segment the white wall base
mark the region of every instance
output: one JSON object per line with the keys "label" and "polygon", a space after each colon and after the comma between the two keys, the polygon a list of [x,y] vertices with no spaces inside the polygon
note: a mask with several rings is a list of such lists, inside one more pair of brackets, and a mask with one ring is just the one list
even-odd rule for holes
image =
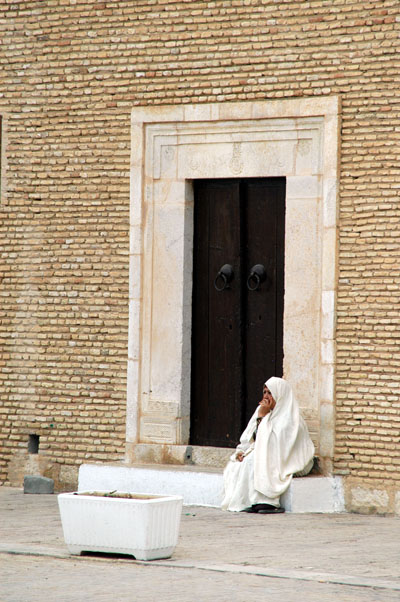
{"label": "white wall base", "polygon": [[92,465],[88,464],[80,466],[78,489],[80,491],[93,489],[108,490],[115,490],[127,492],[178,495],[183,495],[185,505],[198,505],[218,507],[222,499],[223,485],[221,471],[213,471],[195,470],[180,467],[140,466],[117,466],[96,464]]}
{"label": "white wall base", "polygon": [[[201,470],[197,468],[186,466],[124,466],[93,464],[85,464],[80,467],[78,490],[115,490],[128,492],[176,495],[182,495],[184,505],[195,505],[215,507],[219,507],[222,499],[223,491],[223,482],[222,471]],[[281,498],[281,504],[288,512],[301,513],[313,512],[318,513],[331,513],[344,511],[344,497],[341,477],[328,477],[308,476],[301,478],[294,478],[288,490]]]}
{"label": "white wall base", "polygon": [[300,478],[293,478],[290,486],[281,498],[281,504],[287,512],[300,513],[330,513],[341,512],[345,511],[343,486],[341,477],[308,476]]}

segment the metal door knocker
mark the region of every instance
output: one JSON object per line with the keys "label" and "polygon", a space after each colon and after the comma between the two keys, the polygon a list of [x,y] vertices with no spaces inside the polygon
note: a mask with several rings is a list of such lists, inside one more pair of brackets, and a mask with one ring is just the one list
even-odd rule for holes
{"label": "metal door knocker", "polygon": [[[214,288],[219,292],[223,291],[224,289],[229,288],[229,284],[232,280],[234,276],[233,266],[229,264],[224,264],[220,269],[214,281]],[[221,285],[222,282],[222,287]]]}
{"label": "metal door knocker", "polygon": [[250,273],[247,280],[247,287],[249,291],[255,291],[259,289],[262,282],[267,281],[267,275],[264,266],[261,264],[256,264],[251,268]]}

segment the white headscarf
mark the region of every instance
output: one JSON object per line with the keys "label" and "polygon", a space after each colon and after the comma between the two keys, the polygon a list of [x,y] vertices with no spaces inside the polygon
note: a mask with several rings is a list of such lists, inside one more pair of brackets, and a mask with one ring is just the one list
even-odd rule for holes
{"label": "white headscarf", "polygon": [[310,438],[307,427],[300,413],[299,407],[289,383],[280,378],[272,377],[265,384],[269,389],[276,403],[275,407],[260,423],[257,433],[254,454],[254,480],[255,488],[266,496],[272,498],[282,495],[290,484],[293,474],[304,469],[314,455],[314,446]]}

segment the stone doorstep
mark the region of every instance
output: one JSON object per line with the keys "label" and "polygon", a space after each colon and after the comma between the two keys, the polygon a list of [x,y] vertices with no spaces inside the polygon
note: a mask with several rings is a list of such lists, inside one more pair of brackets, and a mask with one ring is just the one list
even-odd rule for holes
{"label": "stone doorstep", "polygon": [[222,448],[205,446],[165,444],[134,443],[136,444],[127,443],[126,458],[129,464],[176,465],[199,465],[203,467],[213,467],[224,468],[229,458],[233,452],[235,448]]}
{"label": "stone doorstep", "polygon": [[[215,507],[219,507],[222,499],[223,489],[223,470],[218,468],[195,466],[162,465],[82,464],[79,470],[79,491],[99,490],[111,491],[116,490],[140,493],[182,495],[184,499],[184,505],[195,505]],[[332,513],[344,511],[344,494],[341,478],[311,475],[306,477],[294,478],[289,488],[281,498],[281,504],[288,512],[299,513]]]}

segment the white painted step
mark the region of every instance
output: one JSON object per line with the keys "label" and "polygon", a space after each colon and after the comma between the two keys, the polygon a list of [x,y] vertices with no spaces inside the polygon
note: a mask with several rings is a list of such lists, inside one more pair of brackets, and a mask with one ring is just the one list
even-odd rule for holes
{"label": "white painted step", "polygon": [[[78,491],[96,490],[119,491],[141,493],[179,495],[183,496],[185,505],[195,505],[215,507],[219,507],[222,499],[223,491],[223,481],[222,470],[195,466],[145,465],[123,465],[85,464],[80,467]],[[341,477],[323,477],[314,475],[300,478],[294,478],[289,488],[281,498],[281,504],[287,512],[300,513],[331,513],[344,511],[344,497]]]}
{"label": "white painted step", "polygon": [[343,484],[341,477],[326,477],[315,475],[310,475],[305,477],[293,478],[288,489],[281,497],[280,502],[287,512],[298,513],[328,513],[345,512]]}
{"label": "white painted step", "polygon": [[161,465],[118,465],[84,464],[79,468],[79,491],[90,490],[116,490],[126,492],[157,494],[183,495],[185,505],[197,505],[219,507],[222,497],[223,485],[221,469],[195,468],[191,466]]}

